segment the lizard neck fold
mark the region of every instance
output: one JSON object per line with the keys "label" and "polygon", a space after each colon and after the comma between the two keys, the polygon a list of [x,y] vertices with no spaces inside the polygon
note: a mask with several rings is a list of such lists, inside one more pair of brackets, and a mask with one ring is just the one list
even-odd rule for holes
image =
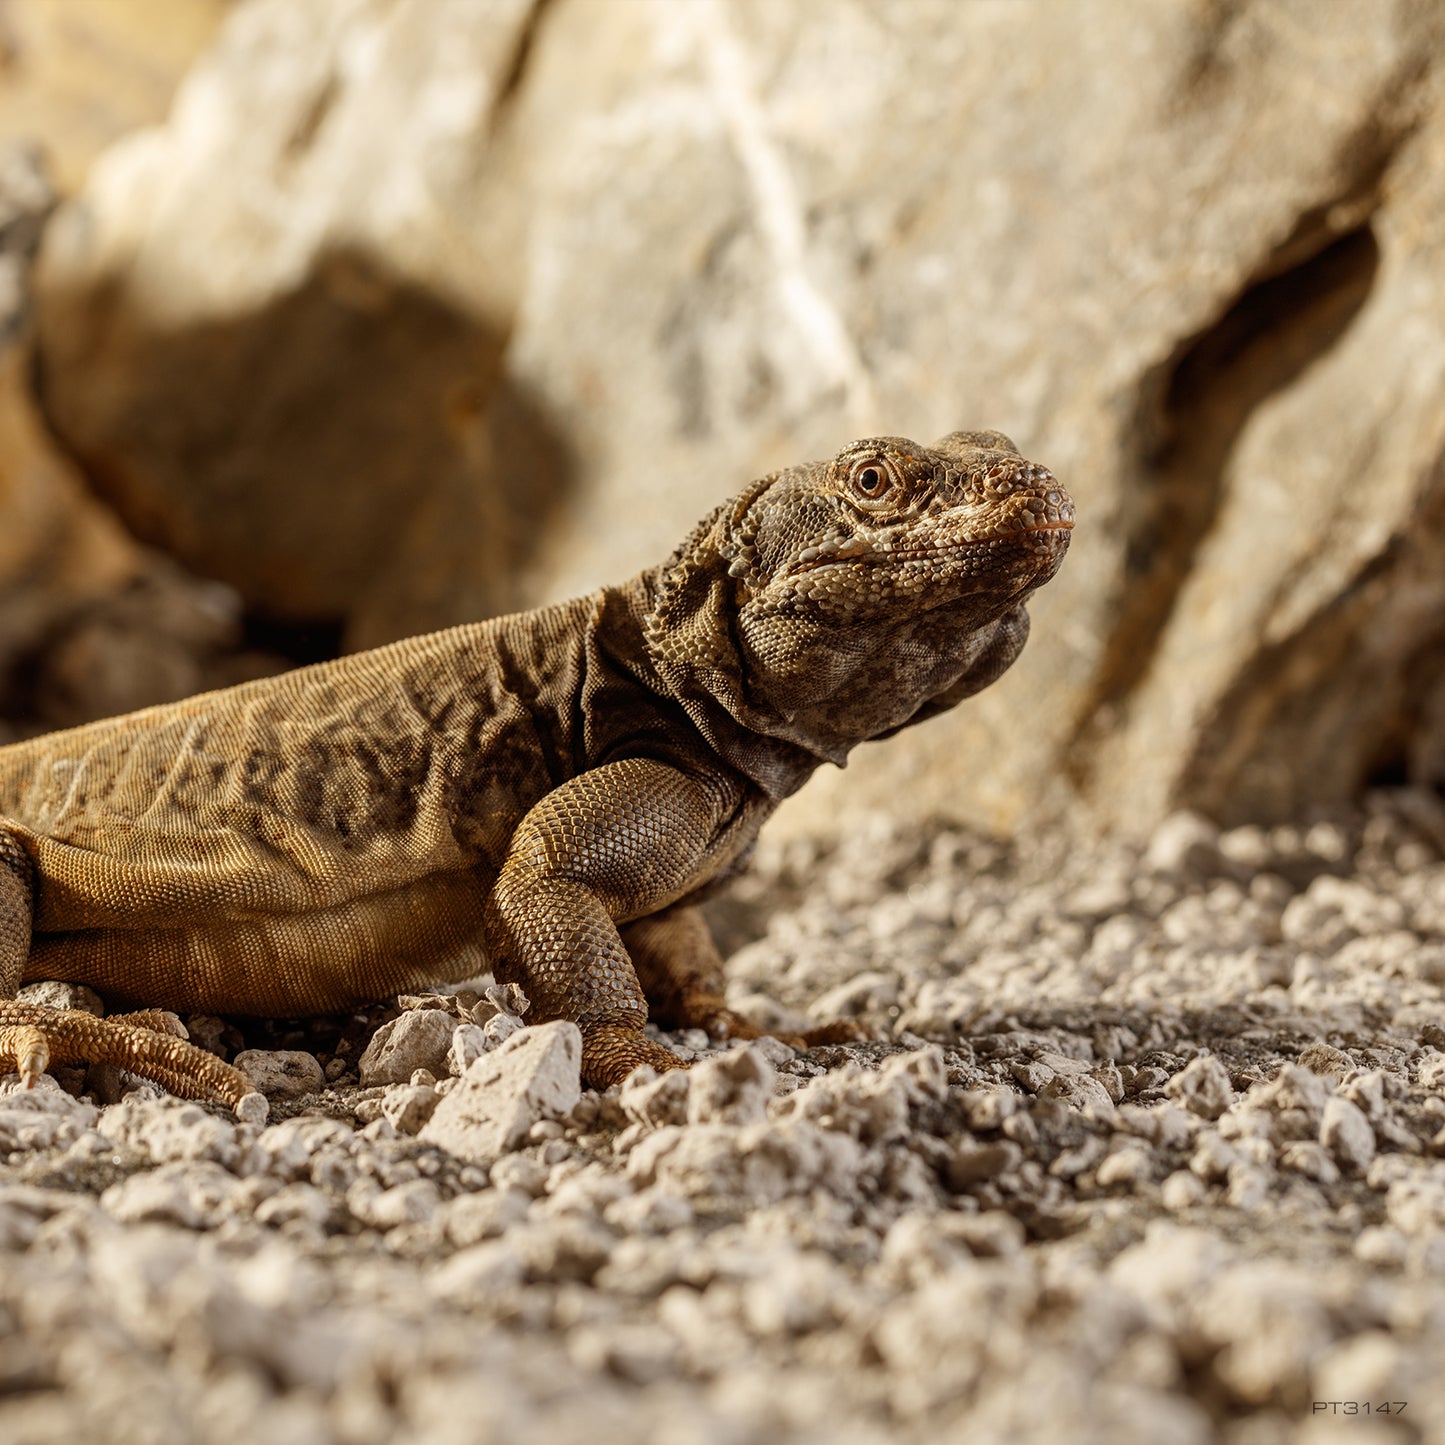
{"label": "lizard neck fold", "polygon": [[726,559],[716,554],[709,558],[685,548],[683,558],[663,567],[650,569],[633,580],[631,599],[640,645],[636,655],[646,659],[649,684],[679,705],[715,753],[776,802],[796,791],[823,762],[844,766],[849,745],[829,746],[793,727],[753,695],[735,626],[736,614]]}

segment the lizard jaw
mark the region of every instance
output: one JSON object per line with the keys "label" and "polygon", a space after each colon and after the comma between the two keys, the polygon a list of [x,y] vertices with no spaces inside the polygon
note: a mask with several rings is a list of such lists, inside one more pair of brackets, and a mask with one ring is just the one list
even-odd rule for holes
{"label": "lizard jaw", "polygon": [[863,546],[851,549],[842,546],[827,553],[815,548],[815,556],[804,555],[783,575],[784,580],[850,564],[882,564],[913,561],[947,561],[976,547],[1038,534],[1062,534],[1048,539],[1050,551],[1073,530],[1075,523],[1071,518],[1037,524],[1011,527],[955,541],[926,546],[880,549]]}

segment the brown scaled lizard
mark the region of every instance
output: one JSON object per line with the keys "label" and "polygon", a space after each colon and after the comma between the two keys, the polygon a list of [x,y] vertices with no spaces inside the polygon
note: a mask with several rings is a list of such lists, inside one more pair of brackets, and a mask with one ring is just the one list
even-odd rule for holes
{"label": "brown scaled lizard", "polygon": [[[944,711],[997,679],[1019,654],[1029,630],[1024,599],[1060,566],[1075,514],[1065,489],[997,432],[954,432],[928,448],[896,437],[857,441],[833,459],[771,474],[712,512],[663,566],[571,602],[427,635],[304,669],[0,748],[0,1062],[31,1083],[52,1063],[112,1061],[184,1095],[241,1103],[251,1086],[237,1070],[182,1040],[170,1010],[289,1017],[337,1011],[393,995],[474,967],[463,945],[479,940],[499,981],[520,983],[538,1019],[573,1019],[583,1034],[583,1077],[602,1088],[644,1064],[666,1070],[682,1061],[644,1034],[649,1001],[661,1021],[736,1037],[758,1032],[723,1004],[721,960],[695,903],[706,887],[740,867],[764,819],[824,761],[841,765],[852,747]],[[105,1019],[13,1001],[22,980],[79,982],[143,1012]],[[791,1040],[803,1044],[853,1035],[841,1024]]]}

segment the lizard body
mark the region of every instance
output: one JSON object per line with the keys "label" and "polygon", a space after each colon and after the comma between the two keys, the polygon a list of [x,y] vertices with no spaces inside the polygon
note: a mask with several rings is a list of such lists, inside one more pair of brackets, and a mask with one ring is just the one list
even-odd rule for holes
{"label": "lizard body", "polygon": [[1053,575],[1066,549],[1073,507],[1060,485],[997,433],[953,433],[930,449],[895,437],[858,441],[833,459],[772,474],[711,513],[664,566],[572,602],[462,627],[0,749],[0,1053],[31,1079],[51,1060],[107,1058],[185,1092],[241,1098],[236,1072],[165,1033],[153,1012],[102,1022],[11,1001],[22,981],[48,977],[89,984],[108,998],[156,1009],[290,1016],[347,1008],[476,968],[463,946],[480,941],[499,980],[520,982],[540,1018],[573,1018],[583,1031],[583,1075],[605,1086],[643,1063],[672,1068],[680,1061],[643,1034],[649,997],[668,1021],[742,1035],[756,1031],[722,1005],[720,962],[693,902],[743,860],[765,817],[821,763],[951,706],[1001,675],[1027,638],[1026,595]]}

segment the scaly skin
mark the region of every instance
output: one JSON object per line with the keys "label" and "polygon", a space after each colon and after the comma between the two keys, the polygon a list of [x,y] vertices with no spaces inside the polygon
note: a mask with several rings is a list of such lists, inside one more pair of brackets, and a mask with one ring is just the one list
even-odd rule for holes
{"label": "scaly skin", "polygon": [[[1067,547],[1073,507],[1060,485],[997,433],[953,433],[928,449],[895,437],[858,441],[835,457],[768,476],[713,512],[663,567],[569,603],[472,625],[0,749],[0,1001],[34,978],[86,983],[110,999],[156,1009],[287,1016],[338,1010],[456,975],[462,945],[480,940],[500,981],[520,983],[540,1018],[571,1018],[582,1028],[584,1077],[606,1087],[641,1064],[677,1068],[681,1061],[643,1034],[649,996],[667,1022],[743,1037],[756,1032],[722,1005],[721,963],[693,902],[743,861],[765,817],[821,763],[948,708],[997,679],[1027,639],[1026,595],[1053,576]],[[171,1035],[159,1015],[107,1021],[12,1002],[0,1003],[0,1058],[31,1080],[53,1060],[114,1061],[179,1091],[239,1102],[247,1087],[240,1074]],[[798,1044],[850,1036],[841,1024],[797,1038]]]}

